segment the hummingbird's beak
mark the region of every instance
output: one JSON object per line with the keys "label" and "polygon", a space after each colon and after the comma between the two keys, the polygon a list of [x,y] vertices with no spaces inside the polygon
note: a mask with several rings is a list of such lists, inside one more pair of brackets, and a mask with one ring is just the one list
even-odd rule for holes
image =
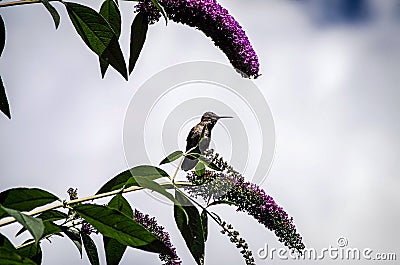
{"label": "hummingbird's beak", "polygon": [[218,119],[225,118],[234,118],[231,116],[218,116]]}

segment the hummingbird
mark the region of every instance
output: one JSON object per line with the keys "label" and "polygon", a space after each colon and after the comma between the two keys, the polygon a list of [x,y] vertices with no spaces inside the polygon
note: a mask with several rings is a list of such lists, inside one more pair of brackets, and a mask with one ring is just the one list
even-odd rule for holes
{"label": "hummingbird", "polygon": [[[188,135],[186,140],[187,142],[186,148],[186,152],[190,150],[190,153],[203,154],[204,152],[209,146],[211,138],[211,132],[213,128],[219,119],[224,118],[234,118],[230,116],[219,116],[212,112],[205,112],[202,116],[200,122],[192,128]],[[181,167],[182,170],[186,171],[190,170],[194,168],[198,162],[198,159],[191,158],[185,157]],[[201,140],[202,133],[204,137],[202,141]]]}

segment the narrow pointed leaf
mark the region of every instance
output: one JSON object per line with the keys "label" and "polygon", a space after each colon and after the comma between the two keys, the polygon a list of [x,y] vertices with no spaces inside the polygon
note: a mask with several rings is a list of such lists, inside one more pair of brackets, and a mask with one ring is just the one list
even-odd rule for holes
{"label": "narrow pointed leaf", "polygon": [[5,46],[6,36],[6,31],[4,22],[1,15],[0,16],[0,57],[3,51]]}
{"label": "narrow pointed leaf", "polygon": [[17,222],[18,222],[22,225],[31,233],[34,238],[36,243],[40,240],[43,234],[45,228],[43,223],[41,219],[30,216],[23,213],[17,210],[11,209],[5,207],[0,205],[0,208],[4,211],[10,216],[15,218]]}
{"label": "narrow pointed leaf", "polygon": [[208,241],[207,240],[208,234],[208,216],[206,210],[203,210],[201,214],[201,221],[203,229],[203,234],[204,242]]}
{"label": "narrow pointed leaf", "polygon": [[82,240],[80,236],[79,232],[72,230],[67,229],[69,228],[62,227],[61,228],[64,233],[74,244],[77,248],[80,254],[81,259],[82,257]]}
{"label": "narrow pointed leaf", "polygon": [[36,263],[35,262],[16,253],[16,251],[4,247],[0,247],[0,264],[15,265],[36,265]]}
{"label": "narrow pointed leaf", "polygon": [[41,264],[42,260],[42,251],[40,245],[41,244],[34,244],[34,242],[33,240],[29,240],[24,242],[24,246],[20,248],[18,248],[16,252],[21,256],[29,259],[37,263],[37,264]]}
{"label": "narrow pointed leaf", "polygon": [[[43,237],[51,234],[54,234],[62,232],[60,228],[51,221],[55,221],[67,218],[67,214],[60,212],[56,210],[51,210],[43,213],[35,217],[42,219],[43,223],[45,226],[45,230],[43,234]],[[26,231],[26,227],[22,227],[16,234],[15,237],[19,236],[21,234]]]}
{"label": "narrow pointed leaf", "polygon": [[49,3],[49,0],[41,0],[46,9],[48,10],[53,19],[55,26],[56,29],[58,29],[60,22],[60,16],[56,9]]}
{"label": "narrow pointed leaf", "polygon": [[90,204],[73,205],[75,211],[101,233],[105,236],[116,239],[121,243],[128,246],[136,248],[146,248],[147,251],[166,254],[171,254],[169,248],[141,225],[129,217],[114,209],[105,206]]}
{"label": "narrow pointed leaf", "polygon": [[144,13],[139,12],[134,19],[131,26],[131,35],[130,46],[129,69],[129,75],[133,70],[138,59],[143,46],[146,39],[146,35],[148,30],[148,22],[147,15],[143,14]]}
{"label": "narrow pointed leaf", "polygon": [[128,79],[124,58],[117,37],[107,21],[97,12],[89,7],[74,3],[69,2],[65,2],[68,14],[76,30],[88,47],[97,54],[100,58],[108,60],[109,64],[113,67],[126,79]]}
{"label": "narrow pointed leaf", "polygon": [[1,80],[1,76],[0,79],[0,111],[4,113],[9,119],[11,119],[11,115],[8,101],[2,79]]}
{"label": "narrow pointed leaf", "polygon": [[183,156],[183,152],[179,150],[178,151],[174,151],[174,152],[170,154],[160,162],[160,165],[173,162],[174,161],[178,159]]}
{"label": "narrow pointed leaf", "polygon": [[119,174],[115,177],[110,180],[105,184],[100,189],[97,193],[98,194],[115,190],[124,188],[128,188],[130,186],[140,186],[133,181],[130,181],[129,185],[125,185],[129,179],[133,176],[138,176],[145,177],[151,180],[154,180],[163,177],[168,177],[169,175],[163,170],[159,168],[152,166],[142,165],[144,166],[138,166],[131,169],[123,172]]}
{"label": "narrow pointed leaf", "polygon": [[[59,199],[56,196],[46,191],[36,188],[13,188],[0,193],[0,204],[8,208],[14,209],[20,211],[29,211],[36,208],[50,203]],[[0,213],[0,217],[5,216]]]}
{"label": "narrow pointed leaf", "polygon": [[[107,21],[117,37],[118,38],[120,37],[121,27],[121,15],[118,7],[114,1],[112,0],[105,0],[101,6],[99,14]],[[102,78],[104,78],[104,77],[109,65],[108,59],[104,58],[104,56],[100,57],[99,56],[99,60]]]}
{"label": "narrow pointed leaf", "polygon": [[137,185],[144,188],[154,191],[164,196],[170,200],[175,204],[181,205],[180,204],[175,198],[174,198],[172,194],[167,191],[167,189],[156,182],[152,180],[145,177],[139,176],[133,176],[127,183],[131,182],[132,180]]}
{"label": "narrow pointed leaf", "polygon": [[174,215],[176,224],[182,235],[185,241],[188,248],[196,262],[200,265],[204,264],[204,250],[205,250],[203,229],[202,222],[200,215],[196,207],[186,198],[179,192],[181,191],[177,191],[175,196],[185,210],[187,214],[184,213],[181,208],[174,206]]}
{"label": "narrow pointed leaf", "polygon": [[[104,236],[103,237],[104,248],[105,252],[107,265],[118,265],[120,262],[126,250],[127,246],[123,244],[121,244],[118,240]],[[133,211],[129,203],[121,194],[118,194],[113,197],[113,199],[109,202],[108,207],[119,211],[129,217],[133,217]]]}
{"label": "narrow pointed leaf", "polygon": [[94,242],[90,236],[84,233],[81,233],[82,241],[87,255],[89,260],[92,265],[100,265],[99,260],[97,248]]}
{"label": "narrow pointed leaf", "polygon": [[119,38],[121,31],[121,15],[118,7],[114,0],[105,0],[102,5],[99,12],[102,17],[107,21],[117,37]]}
{"label": "narrow pointed leaf", "polygon": [[42,219],[44,221],[56,221],[67,218],[68,217],[67,214],[64,213],[57,210],[50,210],[43,213],[42,213],[35,217]]}

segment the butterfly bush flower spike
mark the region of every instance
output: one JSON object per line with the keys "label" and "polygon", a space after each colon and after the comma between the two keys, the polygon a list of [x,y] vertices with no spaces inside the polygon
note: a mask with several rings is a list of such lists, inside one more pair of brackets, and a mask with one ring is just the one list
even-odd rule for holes
{"label": "butterfly bush flower spike", "polygon": [[[179,23],[185,24],[198,29],[213,40],[215,44],[225,53],[234,68],[241,73],[243,77],[252,78],[256,78],[260,76],[259,71],[259,63],[258,58],[249,40],[244,31],[237,21],[229,14],[227,10],[220,5],[214,0],[159,0],[160,5],[163,7],[169,19]],[[156,22],[160,19],[161,15],[159,11],[150,0],[143,0],[136,7],[136,12],[140,12],[147,14],[149,23],[152,24]]]}

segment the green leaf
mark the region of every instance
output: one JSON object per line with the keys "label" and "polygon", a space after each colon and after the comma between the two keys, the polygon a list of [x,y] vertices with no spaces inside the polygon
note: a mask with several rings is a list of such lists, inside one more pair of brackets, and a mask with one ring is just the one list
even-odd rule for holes
{"label": "green leaf", "polygon": [[89,260],[92,265],[100,265],[99,260],[97,248],[94,242],[90,236],[84,233],[81,233],[82,241],[86,252]]}
{"label": "green leaf", "polygon": [[11,249],[11,250],[15,250],[15,247],[14,246],[9,239],[5,236],[1,234],[0,235],[0,247],[3,247]]}
{"label": "green leaf", "polygon": [[[36,188],[13,188],[0,193],[0,204],[5,207],[20,211],[29,211],[38,207],[48,204],[57,200],[58,198],[54,195],[46,191]],[[1,213],[0,212],[0,217],[3,217]]]}
{"label": "green leaf", "polygon": [[195,172],[197,176],[203,176],[205,172],[205,167],[203,163],[201,161],[199,164],[198,162],[196,166],[195,167]]}
{"label": "green leaf", "polygon": [[[4,113],[9,119],[11,119],[11,115],[9,105],[6,94],[4,85],[0,75],[0,111]],[[0,215],[1,217],[1,213]]]}
{"label": "green leaf", "polygon": [[[127,247],[126,245],[121,244],[118,240],[104,236],[103,235],[103,240],[105,253],[106,257],[107,265],[118,265],[120,262]],[[133,211],[129,203],[121,194],[116,194],[109,203],[108,207],[119,211],[129,217],[133,217]]]}
{"label": "green leaf", "polygon": [[[54,234],[62,232],[60,228],[55,224],[51,221],[55,221],[59,220],[64,219],[68,216],[64,213],[60,212],[56,210],[49,210],[35,217],[42,219],[43,223],[45,226],[45,230],[42,237],[44,237],[51,234]],[[26,231],[26,227],[23,227],[17,232],[16,237]]]}
{"label": "green leaf", "polygon": [[160,162],[160,165],[173,162],[174,161],[183,156],[183,152],[179,150],[178,151],[174,151],[174,152],[170,154]]}
{"label": "green leaf", "polygon": [[67,214],[64,213],[57,210],[49,210],[47,211],[42,213],[35,217],[42,219],[44,221],[56,221],[64,219],[68,217]]}
{"label": "green leaf", "polygon": [[41,1],[45,7],[49,12],[53,19],[55,26],[55,27],[57,30],[60,23],[60,16],[57,11],[49,2],[49,0],[41,0]]}
{"label": "green leaf", "polygon": [[4,211],[10,216],[13,217],[31,233],[34,238],[36,243],[40,240],[43,234],[45,228],[43,223],[41,219],[30,216],[20,212],[20,211],[12,209],[7,208],[1,205],[0,204],[0,208]]}
{"label": "green leaf", "polygon": [[36,263],[31,260],[27,258],[23,257],[16,253],[16,250],[12,250],[8,248],[4,247],[0,247],[0,264],[15,265],[36,265]]}
{"label": "green leaf", "polygon": [[82,240],[80,235],[77,231],[69,229],[65,227],[61,227],[61,228],[64,233],[74,244],[77,248],[80,254],[81,259],[82,257]]}
{"label": "green leaf", "polygon": [[90,204],[73,205],[74,210],[83,218],[101,233],[105,236],[116,239],[122,244],[132,247],[141,249],[145,248],[147,251],[166,254],[171,254],[170,249],[154,235],[148,231],[141,225],[117,210],[105,206]]}
{"label": "green leaf", "polygon": [[206,166],[214,170],[218,171],[222,171],[221,169],[207,158],[203,156],[198,157],[198,159]]}
{"label": "green leaf", "polygon": [[[121,27],[121,15],[118,7],[114,1],[112,0],[105,0],[101,6],[99,14],[106,20],[117,37],[118,38],[120,37]],[[99,57],[100,68],[101,70],[102,78],[105,78],[104,77],[109,65],[108,60],[105,58]]]}
{"label": "green leaf", "polygon": [[24,246],[20,248],[18,248],[16,252],[21,256],[29,259],[37,263],[37,264],[41,264],[42,260],[42,251],[40,245],[41,244],[34,244],[34,241],[32,240],[28,240],[23,243]]}
{"label": "green leaf", "polygon": [[134,19],[131,26],[130,52],[129,63],[129,75],[133,70],[138,59],[143,46],[146,39],[146,35],[148,30],[148,20],[147,15],[146,15],[141,12],[139,12]]}
{"label": "green leaf", "polygon": [[208,218],[207,211],[203,209],[202,213],[201,214],[201,221],[203,230],[203,234],[204,242],[207,241],[208,233]]}
{"label": "green leaf", "polygon": [[101,6],[99,14],[107,21],[117,37],[119,38],[120,37],[121,29],[121,15],[118,7],[116,3],[112,0],[105,0]]}
{"label": "green leaf", "polygon": [[131,181],[135,182],[137,186],[139,186],[156,192],[164,196],[169,199],[175,204],[181,205],[180,204],[175,198],[174,198],[172,194],[167,191],[167,189],[156,182],[152,180],[145,177],[139,176],[134,176],[126,183],[128,183]]}
{"label": "green leaf", "polygon": [[0,57],[3,51],[5,46],[6,36],[6,31],[4,21],[2,18],[1,14],[0,17]]}
{"label": "green leaf", "polygon": [[109,64],[113,67],[127,80],[128,78],[125,62],[120,46],[118,42],[118,38],[109,24],[99,13],[89,7],[74,3],[68,2],[64,2],[69,16],[76,30],[88,47],[93,51],[101,58],[107,60]]}
{"label": "green leaf", "polygon": [[123,187],[127,188],[130,186],[139,186],[137,183],[130,181],[129,185],[124,186],[132,176],[138,176],[145,177],[151,180],[154,180],[163,177],[168,177],[169,175],[163,170],[157,167],[144,165],[145,166],[138,166],[131,169],[123,172],[119,174],[115,177],[108,181],[96,194],[99,194],[115,190],[122,189]]}
{"label": "green leaf", "polygon": [[192,255],[195,260],[199,265],[204,264],[204,249],[205,251],[204,236],[202,222],[200,215],[197,209],[181,192],[177,190],[175,195],[176,199],[180,202],[186,213],[179,207],[174,206],[174,213],[175,221],[185,241],[188,248]]}

